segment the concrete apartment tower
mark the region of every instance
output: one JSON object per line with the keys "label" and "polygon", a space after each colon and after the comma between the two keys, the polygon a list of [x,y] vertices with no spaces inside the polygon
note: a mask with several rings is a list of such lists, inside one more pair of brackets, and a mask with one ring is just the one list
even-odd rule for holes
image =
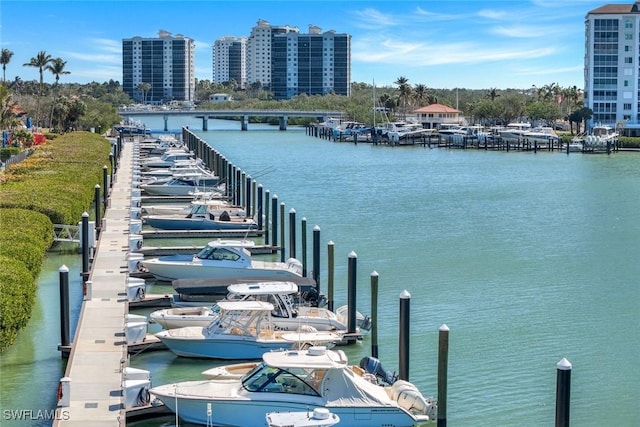
{"label": "concrete apartment tower", "polygon": [[617,127],[626,136],[640,136],[640,108],[639,104],[640,76],[640,1],[632,4],[608,4],[588,12],[585,21],[585,32],[586,36],[584,101],[586,106],[594,112],[590,126],[599,124]]}
{"label": "concrete apartment tower", "polygon": [[[123,39],[122,51],[123,59],[123,90],[136,101],[152,104],[168,103],[172,101],[182,101],[193,102],[195,90],[195,41],[180,34],[174,35],[161,29],[157,38],[150,38],[136,37]],[[144,91],[139,87],[143,83],[148,83],[148,90]]]}
{"label": "concrete apartment tower", "polygon": [[247,78],[247,70],[246,63],[247,57],[246,53],[247,49],[247,37],[238,37],[226,36],[216,40],[213,47],[213,82],[219,84],[232,81],[236,82],[237,88],[242,89],[246,88]]}

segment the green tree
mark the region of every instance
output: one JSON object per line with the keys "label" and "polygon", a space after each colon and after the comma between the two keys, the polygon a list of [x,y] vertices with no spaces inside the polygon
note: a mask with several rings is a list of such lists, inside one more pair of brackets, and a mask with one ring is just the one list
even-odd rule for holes
{"label": "green tree", "polygon": [[499,93],[497,88],[492,88],[488,90],[486,96],[488,98],[493,102],[498,97],[500,97],[500,93]]}
{"label": "green tree", "polygon": [[146,105],[147,100],[146,97],[151,88],[151,84],[146,82],[141,83],[137,85],[137,90],[141,93],[142,99],[142,103]]}
{"label": "green tree", "polygon": [[11,129],[17,124],[18,120],[15,116],[13,109],[15,108],[16,104],[11,95],[7,86],[3,84],[4,85],[0,85],[0,129]]}
{"label": "green tree", "polygon": [[407,78],[403,76],[399,76],[394,83],[398,86],[399,95],[398,96],[399,104],[402,108],[401,107],[403,118],[406,118],[407,103],[411,96],[412,90],[411,86],[408,82]]}
{"label": "green tree", "polygon": [[[62,60],[61,58],[54,58],[45,68],[52,73],[55,77],[55,88],[56,96],[59,95],[59,83],[60,75],[67,75],[71,73],[65,69],[65,67],[67,62]],[[53,109],[54,102],[52,102],[52,106],[50,116],[49,125],[50,129],[52,126],[54,107]]]}
{"label": "green tree", "polygon": [[0,56],[0,64],[2,64],[3,76],[3,82],[6,81],[6,65],[10,62],[12,57],[14,54],[11,50],[7,49],[2,49]]}
{"label": "green tree", "polygon": [[536,101],[526,106],[525,110],[527,115],[530,119],[534,121],[543,120],[547,122],[547,123],[551,123],[563,116],[557,103]]}
{"label": "green tree", "polygon": [[22,65],[31,67],[38,68],[39,72],[39,89],[38,98],[35,121],[37,126],[41,125],[39,124],[40,103],[40,99],[43,93],[43,72],[46,67],[51,63],[52,59],[51,55],[47,54],[46,51],[40,51],[36,56],[31,58],[29,62]]}

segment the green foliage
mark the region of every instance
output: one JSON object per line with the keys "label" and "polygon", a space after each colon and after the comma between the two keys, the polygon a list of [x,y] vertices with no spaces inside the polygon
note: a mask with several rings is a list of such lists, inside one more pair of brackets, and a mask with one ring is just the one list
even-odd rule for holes
{"label": "green foliage", "polygon": [[34,278],[39,274],[44,256],[53,241],[53,226],[48,217],[43,214],[23,209],[0,209],[0,256],[12,257],[25,265]]}
{"label": "green foliage", "polygon": [[23,263],[16,259],[0,255],[0,265],[4,266],[0,270],[0,353],[13,343],[17,337],[18,331],[26,325],[31,315],[31,310],[35,300],[36,290],[36,281],[27,268]]}
{"label": "green foliage", "polygon": [[42,213],[50,218],[53,224],[76,224],[80,219],[82,214],[92,202],[95,192],[95,184],[102,185],[103,166],[107,164],[110,151],[110,142],[99,135],[87,132],[74,132],[59,137],[54,141],[37,147],[35,153],[24,161],[9,167],[5,173],[10,175],[9,180],[0,186],[0,208],[22,208]]}
{"label": "green foliage", "polygon": [[620,136],[619,139],[619,146],[622,148],[627,148],[640,149],[640,137],[630,137]]}
{"label": "green foliage", "polygon": [[21,150],[19,147],[8,147],[4,148],[0,148],[0,159],[1,161],[5,161],[12,156],[15,155],[19,154]]}

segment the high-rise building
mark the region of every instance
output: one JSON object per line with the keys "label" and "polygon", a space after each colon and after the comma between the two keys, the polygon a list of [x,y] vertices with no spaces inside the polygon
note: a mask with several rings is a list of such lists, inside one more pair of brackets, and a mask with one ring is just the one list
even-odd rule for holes
{"label": "high-rise building", "polygon": [[591,126],[598,124],[614,126],[625,129],[625,134],[640,134],[640,80],[640,1],[633,4],[608,4],[588,12],[585,22],[586,38],[584,102],[593,112]]}
{"label": "high-rise building", "polygon": [[226,36],[216,40],[213,47],[213,82],[219,84],[232,81],[236,82],[238,88],[244,89],[247,81],[246,64],[246,55],[247,37],[236,37]]}
{"label": "high-rise building", "polygon": [[273,26],[268,22],[264,20],[259,20],[256,26],[252,28],[251,34],[247,41],[247,60],[246,64],[247,76],[247,81],[249,84],[259,82],[264,87],[269,89],[271,87],[272,71],[272,46],[274,37],[280,34],[299,33],[298,27],[282,26]]}
{"label": "high-rise building", "polygon": [[[264,20],[258,20],[247,39],[240,37],[224,37],[216,40],[213,50],[213,74],[215,83],[223,83],[234,79],[241,88],[257,83],[274,94],[275,99],[288,99],[299,94],[318,95],[333,93],[349,96],[351,76],[351,36],[347,34],[338,34],[333,30],[324,32],[318,27],[310,25],[308,34],[301,34],[298,27],[286,26],[274,26]],[[244,55],[246,59],[243,65],[240,60]]]}
{"label": "high-rise building", "polygon": [[271,89],[276,99],[288,99],[299,94],[316,95],[324,95],[329,93],[350,96],[350,34],[337,34],[333,31],[322,32],[320,28],[310,25],[308,34],[292,33],[274,35],[272,45],[272,78]]}
{"label": "high-rise building", "polygon": [[158,38],[149,38],[135,37],[123,40],[123,90],[136,101],[141,102],[155,104],[167,103],[171,101],[186,101],[193,102],[195,89],[195,67],[194,63],[195,43],[192,39],[179,34],[174,36],[169,32],[161,30]]}

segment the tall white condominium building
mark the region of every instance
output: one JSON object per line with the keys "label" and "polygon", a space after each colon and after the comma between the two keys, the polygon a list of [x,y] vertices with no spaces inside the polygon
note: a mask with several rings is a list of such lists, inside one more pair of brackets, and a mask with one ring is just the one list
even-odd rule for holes
{"label": "tall white condominium building", "polygon": [[593,111],[591,126],[598,124],[624,127],[623,133],[627,135],[640,135],[640,80],[640,1],[633,4],[608,4],[588,12],[585,22],[586,32],[585,74],[584,98],[585,106]]}
{"label": "tall white condominium building", "polygon": [[216,40],[213,47],[213,82],[219,84],[232,81],[236,82],[238,88],[243,89],[246,87],[247,78],[246,65],[246,57],[247,37],[236,37],[226,36]]}
{"label": "tall white condominium building", "polygon": [[294,96],[302,94],[313,95],[323,95],[333,93],[350,97],[350,86],[351,76],[350,67],[351,59],[350,34],[338,34],[332,30],[324,32],[318,27],[310,25],[308,34],[293,33],[277,34],[273,36],[272,47],[271,89],[275,99],[289,99]]}
{"label": "tall white condominium building", "polygon": [[247,41],[247,59],[246,63],[247,81],[249,84],[259,82],[266,88],[270,88],[271,84],[272,41],[274,36],[278,34],[295,33],[299,32],[298,27],[282,26],[273,26],[268,22],[260,19],[252,30],[251,34]]}
{"label": "tall white condominium building", "polygon": [[123,40],[123,90],[136,101],[154,104],[167,103],[171,101],[186,101],[193,102],[195,90],[195,67],[194,63],[195,45],[194,40],[179,34],[174,36],[169,32],[161,30],[158,38],[149,38],[135,37]]}

